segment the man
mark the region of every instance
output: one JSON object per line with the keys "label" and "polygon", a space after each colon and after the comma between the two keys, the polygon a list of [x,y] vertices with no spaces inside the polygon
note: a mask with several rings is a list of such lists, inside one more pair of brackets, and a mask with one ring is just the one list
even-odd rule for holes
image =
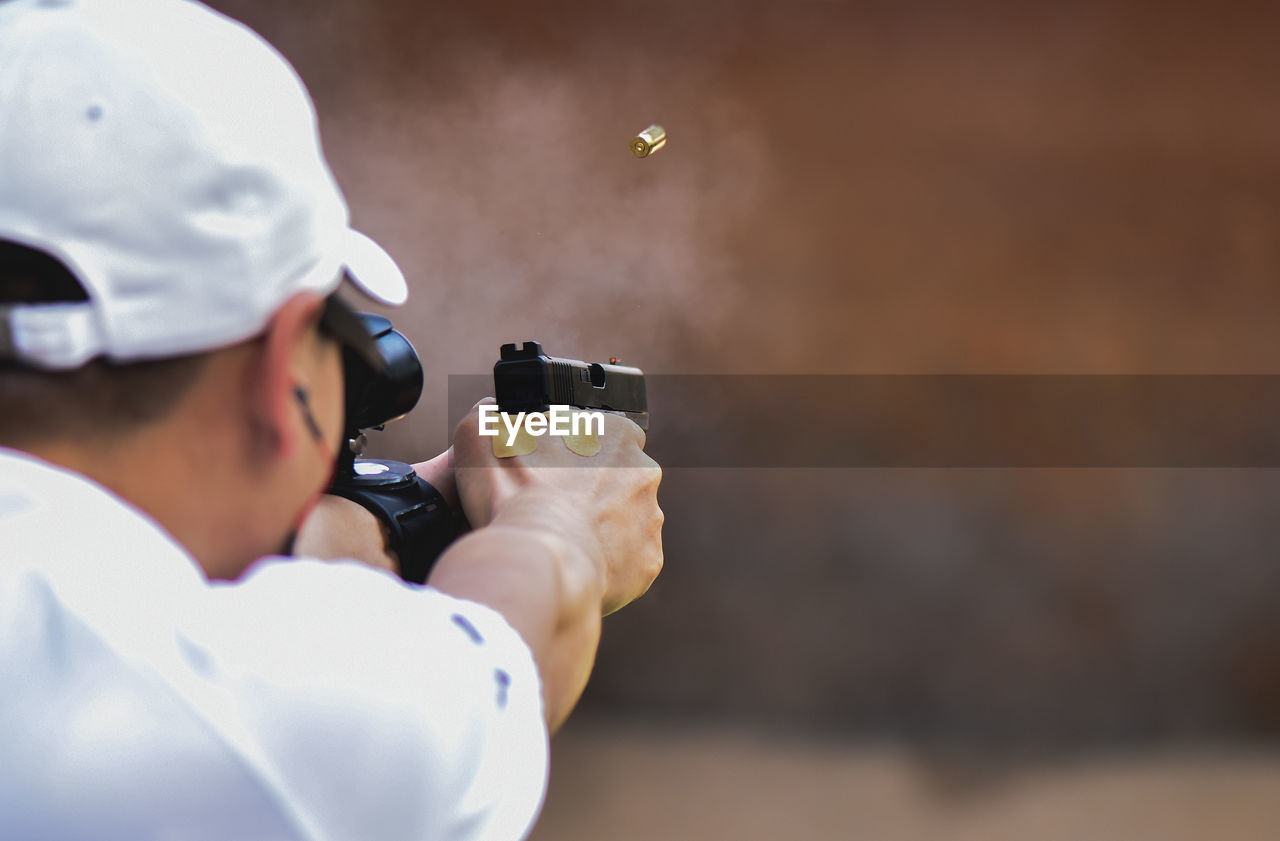
{"label": "man", "polygon": [[[547,733],[566,717],[587,681],[602,616],[644,593],[662,565],[657,467],[642,453],[643,434],[627,420],[609,417],[599,455],[587,460],[548,438],[532,455],[496,460],[473,414],[458,427],[451,455],[418,466],[459,503],[474,528],[441,556],[426,587],[409,586],[378,567],[392,565],[376,520],[351,502],[323,496],[343,430],[341,343],[362,347],[334,293],[342,278],[384,304],[404,301],[405,281],[382,249],[348,227],[346,207],[320,152],[311,102],[288,64],[249,30],[189,0],[3,0],[0,8],[0,493],[0,837],[16,839],[497,839],[522,837],[535,819],[545,785]],[[283,558],[301,529],[299,544],[319,556],[354,552],[364,563]]]}

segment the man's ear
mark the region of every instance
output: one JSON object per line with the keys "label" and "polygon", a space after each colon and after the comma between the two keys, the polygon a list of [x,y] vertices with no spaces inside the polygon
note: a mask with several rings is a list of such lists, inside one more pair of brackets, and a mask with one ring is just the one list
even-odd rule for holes
{"label": "man's ear", "polygon": [[305,434],[294,391],[299,384],[305,384],[306,361],[313,356],[314,335],[324,303],[324,298],[313,293],[297,293],[278,309],[259,339],[262,346],[259,358],[259,370],[255,372],[251,398],[256,424],[266,436],[264,443],[272,456],[282,458],[291,456],[300,434]]}

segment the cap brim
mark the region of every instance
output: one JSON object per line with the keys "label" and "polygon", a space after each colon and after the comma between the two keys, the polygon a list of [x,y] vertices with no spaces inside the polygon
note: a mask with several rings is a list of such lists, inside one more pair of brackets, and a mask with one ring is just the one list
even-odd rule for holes
{"label": "cap brim", "polygon": [[385,360],[377,348],[376,338],[367,327],[363,318],[334,293],[326,298],[320,321],[321,330],[358,355],[376,373],[383,371],[386,366]]}
{"label": "cap brim", "polygon": [[408,287],[404,275],[393,259],[381,246],[359,231],[347,229],[342,246],[343,262],[347,276],[360,290],[379,303],[390,306],[401,306],[408,298]]}

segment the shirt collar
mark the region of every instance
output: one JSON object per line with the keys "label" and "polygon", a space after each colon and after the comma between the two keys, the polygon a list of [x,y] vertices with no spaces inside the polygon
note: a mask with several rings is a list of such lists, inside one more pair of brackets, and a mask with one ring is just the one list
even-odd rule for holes
{"label": "shirt collar", "polygon": [[22,548],[21,556],[49,573],[93,580],[100,586],[107,580],[138,580],[143,576],[168,581],[203,582],[205,574],[191,554],[144,512],[87,477],[24,452],[0,447],[0,544],[11,551]]}

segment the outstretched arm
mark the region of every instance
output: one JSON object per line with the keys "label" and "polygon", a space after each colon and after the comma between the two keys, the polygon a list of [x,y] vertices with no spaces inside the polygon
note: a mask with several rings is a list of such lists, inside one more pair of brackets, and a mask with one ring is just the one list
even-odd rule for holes
{"label": "outstretched arm", "polygon": [[458,426],[453,450],[456,480],[461,504],[475,530],[452,545],[438,561],[427,583],[446,593],[484,603],[500,612],[529,644],[542,678],[548,723],[553,730],[564,721],[583,691],[595,656],[602,617],[644,594],[662,567],[661,528],[663,518],[655,496],[662,471],[642,450],[644,435],[630,420],[608,416],[598,455],[588,458],[575,454],[554,436],[541,438],[538,450],[528,456],[494,459],[490,439],[479,436],[475,410]]}
{"label": "outstretched arm", "polygon": [[[535,453],[514,458],[494,459],[490,439],[478,435],[478,413],[475,409],[457,428],[453,450],[414,466],[416,471],[465,512],[473,530],[455,542],[438,560],[427,583],[444,593],[484,604],[499,611],[530,647],[541,676],[547,721],[552,730],[562,724],[585,688],[598,644],[601,617],[625,605],[645,592],[662,567],[661,529],[663,518],[655,497],[662,471],[643,452],[644,433],[624,418],[608,416],[599,454],[588,459],[572,452],[554,437],[544,437]],[[326,495],[299,535],[297,553],[326,558],[351,557],[394,572],[398,562],[386,549],[386,530],[370,512],[347,500]]]}

